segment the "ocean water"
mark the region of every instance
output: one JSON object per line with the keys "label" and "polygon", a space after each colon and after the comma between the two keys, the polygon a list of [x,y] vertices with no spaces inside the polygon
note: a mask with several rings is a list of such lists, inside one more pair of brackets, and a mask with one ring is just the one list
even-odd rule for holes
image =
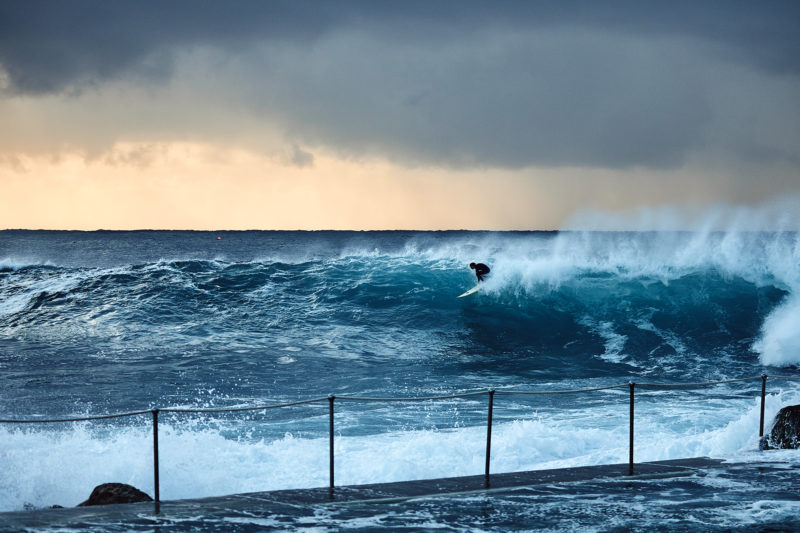
{"label": "ocean water", "polygon": [[[251,407],[335,396],[406,398],[458,394],[491,389],[502,391],[570,390],[636,382],[675,384],[768,375],[800,377],[800,235],[792,232],[187,232],[176,231],[64,232],[0,231],[0,419],[94,416],[150,409]],[[637,389],[636,461],[708,456],[751,465],[773,462],[756,483],[732,474],[638,484],[593,484],[370,507],[285,512],[283,518],[256,514],[200,517],[169,524],[176,529],[285,527],[325,529],[399,527],[446,530],[648,527],[671,524],[677,528],[799,527],[800,496],[793,472],[800,459],[797,451],[757,452],[761,380],[690,389]],[[322,402],[276,410],[227,414],[161,414],[159,429],[161,500],[192,498],[265,490],[328,486],[328,404]],[[355,484],[483,474],[486,435],[486,396],[419,402],[336,402],[336,484]],[[101,482],[125,482],[153,494],[151,419],[143,416],[92,422],[0,426],[0,511],[78,504]],[[491,466],[497,472],[627,462],[628,398],[625,388],[590,393],[534,396],[495,396]],[[784,405],[800,403],[800,381],[768,379],[767,421]],[[476,284],[469,261],[489,263],[493,272],[477,294],[461,299],[455,297]],[[630,516],[614,511],[625,499]]]}

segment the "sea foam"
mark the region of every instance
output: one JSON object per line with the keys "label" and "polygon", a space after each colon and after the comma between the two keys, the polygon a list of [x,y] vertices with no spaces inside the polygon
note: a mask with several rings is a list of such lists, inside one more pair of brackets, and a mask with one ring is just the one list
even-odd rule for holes
{"label": "sea foam", "polygon": [[[125,482],[153,495],[152,433],[146,420],[141,425],[96,429],[89,423],[75,423],[59,430],[0,427],[5,473],[0,482],[0,511],[16,510],[26,506],[44,507],[55,504],[72,506],[87,498],[93,487],[104,482]],[[328,486],[328,439],[296,436],[289,432],[275,439],[249,437],[246,425],[220,431],[172,422],[159,424],[160,492],[163,500],[211,496],[269,490]],[[529,417],[494,424],[491,469],[494,473],[627,462],[628,445],[627,414],[614,406],[617,395],[610,395],[604,403],[584,411],[558,409],[535,412]],[[388,432],[358,436],[335,434],[336,483],[342,485],[482,474],[485,460],[486,426],[477,426]],[[636,425],[636,462],[703,456],[732,459],[749,458],[759,448],[757,435],[760,405],[757,399],[737,399],[701,409],[686,395],[687,403],[640,403]],[[782,405],[800,400],[796,392],[767,395],[766,420],[771,420]]]}

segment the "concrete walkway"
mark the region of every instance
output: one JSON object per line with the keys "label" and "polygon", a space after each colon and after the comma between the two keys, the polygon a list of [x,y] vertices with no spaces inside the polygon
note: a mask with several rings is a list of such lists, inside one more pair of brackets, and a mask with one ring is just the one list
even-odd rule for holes
{"label": "concrete walkway", "polygon": [[323,488],[268,491],[207,498],[161,501],[157,515],[155,503],[143,503],[57,509],[48,509],[0,513],[0,530],[62,526],[79,523],[124,522],[128,519],[137,521],[148,516],[154,520],[178,515],[205,514],[218,510],[268,509],[273,506],[297,506],[336,505],[352,503],[386,503],[424,497],[449,496],[459,494],[509,490],[530,486],[581,482],[603,479],[639,479],[687,476],[696,472],[721,467],[723,461],[704,457],[634,464],[634,476],[628,476],[628,464],[605,465],[492,474],[487,485],[483,475],[336,487],[332,490]]}

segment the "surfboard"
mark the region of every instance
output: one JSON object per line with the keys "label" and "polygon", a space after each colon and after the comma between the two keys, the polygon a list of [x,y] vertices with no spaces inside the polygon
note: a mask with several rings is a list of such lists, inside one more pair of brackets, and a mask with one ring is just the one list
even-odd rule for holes
{"label": "surfboard", "polygon": [[478,285],[458,296],[458,298],[460,298],[468,296],[475,293],[480,289],[480,285]]}

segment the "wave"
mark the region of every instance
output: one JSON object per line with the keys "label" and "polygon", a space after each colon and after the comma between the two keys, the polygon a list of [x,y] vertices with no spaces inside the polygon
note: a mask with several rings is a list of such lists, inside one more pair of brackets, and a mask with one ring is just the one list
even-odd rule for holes
{"label": "wave", "polygon": [[[797,265],[800,258],[800,239],[797,232],[454,232],[255,232],[255,236],[243,231],[250,240],[235,243],[228,248],[211,246],[213,234],[189,231],[190,238],[180,232],[164,232],[162,242],[153,243],[155,236],[141,241],[115,237],[94,246],[105,252],[94,254],[84,246],[42,246],[41,257],[25,256],[7,256],[0,261],[0,268],[9,271],[31,266],[48,266],[92,268],[128,267],[135,265],[160,265],[184,262],[252,263],[263,264],[280,263],[296,265],[312,262],[384,259],[405,263],[412,262],[461,267],[476,259],[490,261],[507,273],[534,282],[546,280],[556,283],[584,271],[603,272],[626,277],[646,276],[667,280],[693,270],[712,268],[756,282],[781,282],[794,287],[800,283]],[[203,246],[193,247],[201,237]]]}
{"label": "wave", "polygon": [[[616,299],[620,313],[626,309],[642,317],[639,322],[647,329],[652,329],[645,318],[649,309],[671,313],[675,323],[682,314],[709,324],[726,313],[733,319],[719,327],[733,332],[736,325],[742,326],[745,340],[760,356],[763,365],[789,366],[800,363],[800,332],[789,326],[800,319],[800,238],[796,232],[708,232],[562,232],[545,242],[528,242],[518,239],[487,243],[485,249],[493,269],[493,276],[482,293],[501,297],[510,293],[522,298],[550,299],[554,295],[572,295],[576,308],[592,306],[601,309],[611,307]],[[609,332],[615,320],[590,315],[577,320],[594,323],[597,331]],[[761,325],[757,338],[749,339],[754,319]],[[740,315],[739,307],[754,307],[749,318]],[[611,332],[615,343],[621,340],[620,332]],[[620,351],[612,348],[609,353],[612,358]]]}
{"label": "wave", "polygon": [[[239,345],[251,342],[258,331],[321,325],[371,329],[376,335],[396,327],[430,329],[435,323],[445,330],[467,326],[486,348],[523,353],[577,354],[580,349],[607,362],[644,368],[656,357],[663,362],[676,355],[711,360],[716,357],[743,358],[742,344],[755,351],[764,365],[788,366],[800,363],[800,332],[791,327],[800,320],[800,240],[797,233],[626,233],[568,232],[556,233],[408,234],[388,244],[368,234],[341,240],[324,254],[321,241],[313,259],[287,261],[263,258],[232,262],[218,257],[132,263],[105,268],[53,266],[5,260],[16,267],[0,272],[0,330],[32,336],[56,326],[61,337],[153,337],[154,330],[167,340],[192,342],[210,338]],[[490,264],[493,272],[479,295],[457,302],[453,297],[475,283],[467,264],[476,259]]]}

